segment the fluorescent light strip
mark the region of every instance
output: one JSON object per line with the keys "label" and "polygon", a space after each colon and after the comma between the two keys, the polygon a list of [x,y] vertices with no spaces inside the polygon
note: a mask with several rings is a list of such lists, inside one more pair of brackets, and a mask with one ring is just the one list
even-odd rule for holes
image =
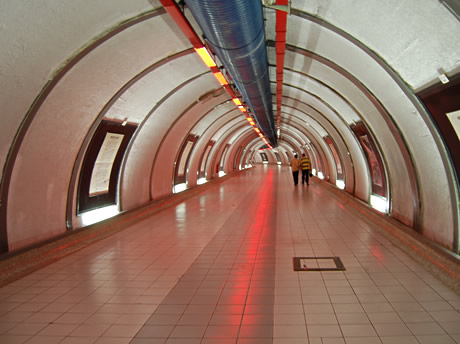
{"label": "fluorescent light strip", "polygon": [[200,57],[206,65],[207,66],[211,68],[212,67],[216,67],[216,65],[214,61],[205,47],[200,47],[202,48],[195,48],[195,50]]}
{"label": "fluorescent light strip", "polygon": [[228,85],[228,82],[227,81],[221,72],[215,72],[217,73],[213,73],[218,82],[223,86]]}
{"label": "fluorescent light strip", "polygon": [[[206,48],[202,47],[200,48],[194,48],[196,52],[200,57],[206,66],[210,68],[217,67],[216,64]],[[214,72],[213,74],[219,83],[219,84],[223,86],[228,85],[228,81],[225,78],[221,72]],[[254,123],[252,119],[248,117],[249,124],[253,125],[255,130],[271,150],[271,147],[268,143],[264,136],[259,129],[255,127],[255,123]],[[232,98],[232,100],[243,113],[248,112],[242,105],[241,101],[237,98]],[[173,192],[177,193],[185,190],[184,185],[176,185]]]}
{"label": "fluorescent light strip", "polygon": [[232,101],[238,106],[242,106],[242,105],[241,101],[237,98],[232,98]]}

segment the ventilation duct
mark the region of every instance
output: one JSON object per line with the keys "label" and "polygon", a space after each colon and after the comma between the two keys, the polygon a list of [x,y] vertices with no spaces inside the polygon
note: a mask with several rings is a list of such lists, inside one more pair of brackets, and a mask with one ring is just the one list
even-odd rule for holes
{"label": "ventilation duct", "polygon": [[264,26],[263,10],[261,2],[256,0],[185,0],[186,4],[203,32],[207,42],[224,66],[253,114],[260,128],[272,147],[277,147],[272,105],[272,98],[270,86]]}

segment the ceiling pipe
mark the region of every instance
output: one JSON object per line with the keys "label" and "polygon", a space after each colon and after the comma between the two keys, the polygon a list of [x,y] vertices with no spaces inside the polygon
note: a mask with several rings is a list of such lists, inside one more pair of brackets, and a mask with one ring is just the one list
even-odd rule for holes
{"label": "ceiling pipe", "polygon": [[277,143],[270,87],[262,5],[260,1],[252,0],[227,0],[223,1],[209,0],[185,0],[186,4],[203,32],[206,42],[217,56],[227,71],[235,85],[253,114],[260,128],[272,146],[276,147]]}
{"label": "ceiling pipe", "polygon": [[251,117],[244,106],[243,106],[235,93],[234,89],[231,87],[219,68],[215,63],[214,59],[210,56],[207,49],[201,39],[197,34],[184,15],[183,11],[174,0],[160,0],[165,9],[191,43],[197,53],[206,65],[210,68],[216,79],[228,93],[231,96],[232,100],[241,112],[245,114],[246,118],[256,133],[269,148],[273,148],[272,147],[254,121],[253,117]]}

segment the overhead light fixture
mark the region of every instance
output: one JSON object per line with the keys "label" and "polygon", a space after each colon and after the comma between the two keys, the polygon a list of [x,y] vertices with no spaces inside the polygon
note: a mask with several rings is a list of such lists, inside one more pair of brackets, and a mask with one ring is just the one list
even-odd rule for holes
{"label": "overhead light fixture", "polygon": [[207,66],[211,68],[212,67],[216,67],[216,65],[214,61],[205,47],[200,47],[202,48],[194,48],[197,53],[206,65]]}
{"label": "overhead light fixture", "polygon": [[446,74],[442,73],[444,74],[440,74],[438,77],[443,84],[447,84],[449,81],[449,80]]}
{"label": "overhead light fixture", "polygon": [[228,85],[228,82],[227,81],[221,72],[215,72],[217,73],[213,73],[213,74],[219,83],[223,86]]}
{"label": "overhead light fixture", "polygon": [[288,0],[288,5],[276,5],[276,0],[262,0],[262,2],[263,6],[277,10],[286,12],[289,14],[290,14],[291,6],[291,0]]}
{"label": "overhead light fixture", "polygon": [[239,106],[243,106],[242,105],[241,101],[237,98],[232,98],[232,100],[235,104],[235,105]]}

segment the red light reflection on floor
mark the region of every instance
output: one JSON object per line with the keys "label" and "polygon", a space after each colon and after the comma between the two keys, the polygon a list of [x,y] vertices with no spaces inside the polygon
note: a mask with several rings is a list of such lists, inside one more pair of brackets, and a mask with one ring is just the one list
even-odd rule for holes
{"label": "red light reflection on floor", "polygon": [[383,253],[380,246],[374,245],[370,248],[372,254],[380,261],[383,261],[384,259]]}
{"label": "red light reflection on floor", "polygon": [[[255,300],[260,300],[260,297],[264,298],[264,307],[274,307],[273,302],[274,296],[271,294],[254,296],[261,287],[261,282],[270,281],[274,276],[274,265],[267,263],[267,257],[271,257],[275,254],[273,244],[276,225],[275,220],[276,210],[276,201],[274,179],[274,171],[270,169],[264,177],[263,187],[253,201],[256,206],[254,212],[253,217],[247,239],[248,245],[244,246],[246,251],[239,254],[248,256],[247,262],[251,265],[251,270],[246,270],[249,274],[250,279],[246,281],[248,288],[245,297],[245,304],[241,314],[248,314],[252,313],[254,307],[259,307],[260,305],[253,304]],[[235,301],[237,300],[236,294]]]}

